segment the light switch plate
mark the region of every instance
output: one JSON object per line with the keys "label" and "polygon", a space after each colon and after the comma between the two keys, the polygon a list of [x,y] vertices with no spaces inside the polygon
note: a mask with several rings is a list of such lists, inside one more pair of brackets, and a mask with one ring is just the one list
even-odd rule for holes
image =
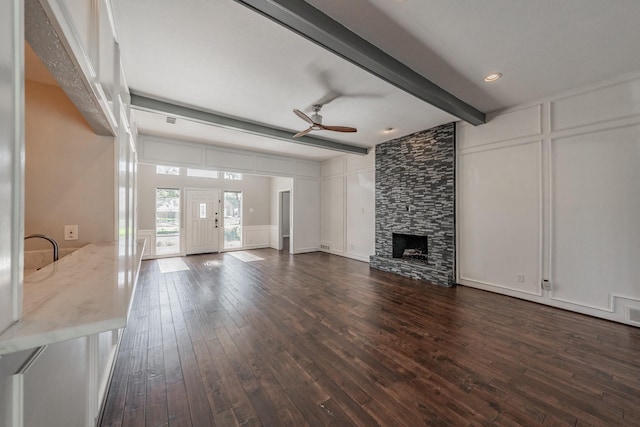
{"label": "light switch plate", "polygon": [[65,225],[64,228],[64,236],[65,240],[78,240],[78,225]]}

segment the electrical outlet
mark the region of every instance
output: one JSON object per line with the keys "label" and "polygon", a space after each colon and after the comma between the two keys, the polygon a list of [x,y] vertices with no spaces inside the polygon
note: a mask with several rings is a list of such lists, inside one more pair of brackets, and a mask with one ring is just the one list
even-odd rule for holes
{"label": "electrical outlet", "polygon": [[524,283],[525,281],[525,275],[523,274],[518,274],[517,277],[517,282],[520,283]]}
{"label": "electrical outlet", "polygon": [[64,228],[64,238],[66,241],[73,240],[78,240],[78,225],[65,225]]}
{"label": "electrical outlet", "polygon": [[552,290],[552,286],[551,282],[547,280],[543,280],[542,282],[542,286],[543,290],[550,291]]}

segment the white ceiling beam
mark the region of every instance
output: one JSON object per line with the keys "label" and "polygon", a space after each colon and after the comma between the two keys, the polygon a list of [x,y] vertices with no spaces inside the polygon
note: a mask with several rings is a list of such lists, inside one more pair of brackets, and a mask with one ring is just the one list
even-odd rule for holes
{"label": "white ceiling beam", "polygon": [[240,3],[304,37],[408,93],[473,125],[486,124],[485,114],[440,87],[356,34],[311,5],[302,0],[234,0]]}

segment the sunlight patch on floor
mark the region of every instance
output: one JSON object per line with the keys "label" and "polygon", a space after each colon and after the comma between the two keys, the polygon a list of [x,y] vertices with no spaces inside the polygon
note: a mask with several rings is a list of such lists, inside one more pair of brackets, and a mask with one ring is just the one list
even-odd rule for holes
{"label": "sunlight patch on floor", "polygon": [[157,260],[159,268],[161,273],[166,273],[190,270],[190,268],[186,265],[182,259],[178,258],[165,258],[163,259],[159,259]]}
{"label": "sunlight patch on floor", "polygon": [[244,262],[260,261],[265,259],[245,251],[235,251],[233,252],[228,252],[228,254]]}

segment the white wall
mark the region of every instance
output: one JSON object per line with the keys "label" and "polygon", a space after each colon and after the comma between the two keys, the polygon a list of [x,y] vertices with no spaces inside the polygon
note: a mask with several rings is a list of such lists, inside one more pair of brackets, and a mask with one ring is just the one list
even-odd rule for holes
{"label": "white wall", "polygon": [[243,180],[225,180],[220,173],[218,179],[186,176],[186,168],[181,168],[180,175],[169,175],[157,174],[155,165],[140,164],[138,174],[139,227],[143,229],[155,229],[155,218],[156,188],[204,188],[237,191],[243,191],[243,225],[250,226],[268,225],[270,221],[271,203],[269,195],[270,187],[270,177],[243,175]]}
{"label": "white wall", "polygon": [[[459,283],[613,320],[640,325],[640,173],[640,75],[574,91],[544,100],[539,103],[511,109],[491,115],[487,124],[475,127],[462,123],[458,125],[458,277]],[[542,290],[541,280],[550,281],[551,290]]]}
{"label": "white wall", "polygon": [[[138,217],[140,229],[138,235],[142,238],[147,238],[147,245],[145,258],[151,258],[155,256],[154,248],[156,192],[156,188],[189,188],[216,189],[236,191],[242,191],[243,195],[242,219],[243,223],[243,248],[269,247],[271,201],[269,196],[271,184],[271,178],[244,174],[242,180],[224,180],[221,172],[218,179],[187,176],[186,168],[180,168],[180,175],[169,175],[157,174],[155,165],[140,164],[138,174]],[[184,227],[185,223],[182,221],[181,230],[182,236],[186,235]],[[182,201],[182,212],[184,213],[184,199]]]}
{"label": "white wall", "polygon": [[293,214],[291,219],[293,234],[290,238],[290,242],[292,246],[292,254],[317,251],[320,249],[320,181],[317,179],[296,177],[293,182],[293,190],[291,196]]}
{"label": "white wall", "polygon": [[[244,173],[266,176],[276,179],[279,177],[293,179],[287,188],[292,188],[291,196],[292,212],[291,218],[292,226],[291,249],[294,254],[319,250],[320,226],[320,163],[281,156],[275,156],[243,150],[223,148],[212,145],[144,135],[138,138],[140,142],[139,159],[143,163],[190,167],[204,169]],[[273,241],[273,226],[271,230],[269,241],[271,246]],[[278,224],[272,213],[271,226]],[[141,231],[145,230],[140,226]]]}
{"label": "white wall", "polygon": [[322,165],[321,208],[321,249],[327,252],[368,262],[369,256],[374,254],[375,250],[375,150],[371,150],[367,156],[347,155],[326,161]]}

